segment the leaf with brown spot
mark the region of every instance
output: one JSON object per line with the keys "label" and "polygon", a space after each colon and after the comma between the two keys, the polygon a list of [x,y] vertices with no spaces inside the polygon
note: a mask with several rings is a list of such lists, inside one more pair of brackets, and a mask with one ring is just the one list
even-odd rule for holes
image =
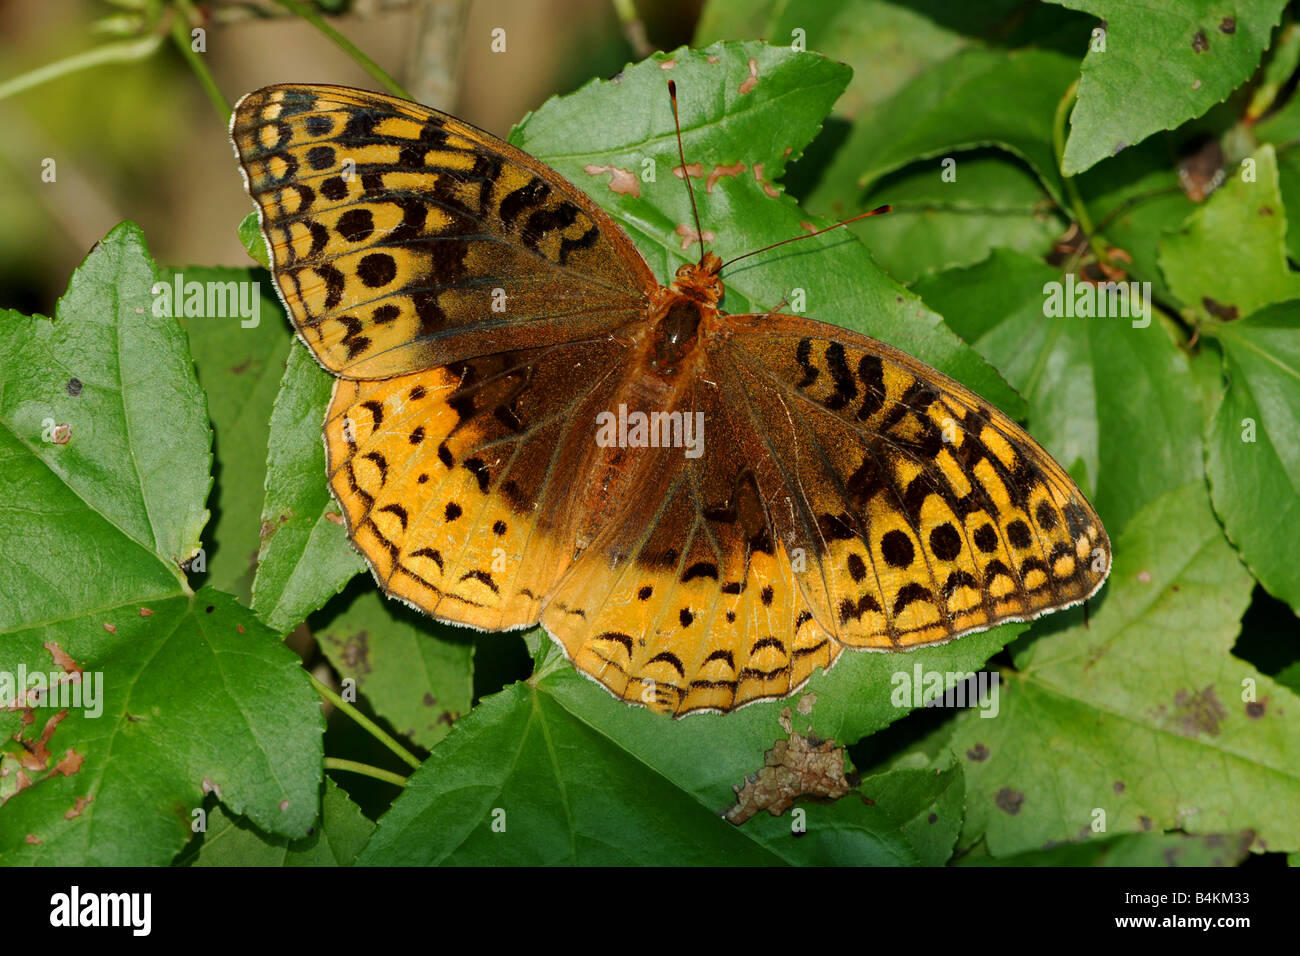
{"label": "leaf with brown spot", "polygon": [[1138,513],[1115,543],[1111,588],[1084,624],[1082,612],[1072,610],[1070,627],[1035,625],[1035,639],[1011,646],[1014,669],[1001,686],[999,716],[987,721],[971,711],[960,715],[949,748],[962,754],[984,743],[989,758],[964,762],[969,793],[961,844],[967,848],[982,838],[990,853],[999,857],[1077,838],[1098,808],[1105,810],[1107,833],[1179,828],[1195,834],[1249,828],[1279,850],[1300,846],[1300,819],[1288,809],[1300,804],[1300,769],[1283,755],[1300,751],[1300,723],[1251,719],[1237,702],[1248,679],[1261,697],[1300,713],[1300,698],[1232,653],[1254,583],[1234,554],[1209,506],[1203,481],[1165,495]]}

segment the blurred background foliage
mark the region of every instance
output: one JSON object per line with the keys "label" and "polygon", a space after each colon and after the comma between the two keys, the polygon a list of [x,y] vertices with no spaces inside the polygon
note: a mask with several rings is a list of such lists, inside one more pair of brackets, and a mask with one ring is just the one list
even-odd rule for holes
{"label": "blurred background foliage", "polygon": [[[47,313],[90,247],[124,218],[141,223],[160,262],[248,265],[232,226],[248,203],[224,128],[176,46],[168,40],[145,58],[77,71],[0,100],[0,166],[6,170],[0,196],[0,301],[10,308]],[[454,98],[429,103],[504,137],[516,121],[554,94],[568,92],[594,76],[611,76],[636,55],[609,0],[477,0],[470,4],[423,3],[416,0],[321,4],[351,10],[336,22],[353,42],[414,92],[412,69],[422,16],[433,7],[464,9],[456,52],[460,57]],[[204,60],[227,100],[274,82],[306,81],[375,86],[363,69],[311,25],[269,0],[256,3],[204,3],[191,8],[208,27]],[[136,13],[130,0],[3,0],[0,4],[0,83],[119,39],[97,25],[120,23]],[[640,23],[654,48],[670,48],[690,41],[702,0],[645,3]],[[59,188],[42,188],[41,163],[46,157],[56,159]],[[491,30],[502,23],[510,27],[505,54],[490,51]],[[159,10],[163,30],[174,8]]]}

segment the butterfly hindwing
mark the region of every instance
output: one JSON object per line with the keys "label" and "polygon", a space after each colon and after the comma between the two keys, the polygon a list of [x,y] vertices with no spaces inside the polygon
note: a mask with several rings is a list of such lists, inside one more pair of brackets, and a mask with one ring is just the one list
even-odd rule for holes
{"label": "butterfly hindwing", "polygon": [[783,486],[780,463],[758,452],[762,444],[746,408],[709,367],[698,372],[672,408],[656,412],[671,424],[691,422],[693,449],[685,443],[636,449],[642,477],[621,513],[609,514],[601,532],[561,581],[541,623],[560,640],[577,667],[624,699],[679,714],[704,709],[726,711],[751,701],[788,695],[820,667],[829,666],[840,650],[817,620],[805,592],[795,584],[797,560],[789,551],[783,514],[774,514],[771,504]]}
{"label": "butterfly hindwing", "polygon": [[646,296],[656,283],[633,244],[595,203],[553,171],[496,137],[438,111],[386,95],[330,86],[282,85],[253,92],[238,102],[230,130],[250,194],[258,206],[278,288],[305,343],[327,369],[348,378],[377,378],[414,372],[481,355],[588,338],[643,318]]}

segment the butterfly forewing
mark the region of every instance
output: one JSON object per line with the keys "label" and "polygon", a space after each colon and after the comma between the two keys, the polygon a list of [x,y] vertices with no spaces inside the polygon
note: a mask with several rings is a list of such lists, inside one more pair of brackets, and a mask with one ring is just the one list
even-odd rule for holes
{"label": "butterfly forewing", "polygon": [[534,159],[494,137],[445,114],[389,96],[338,87],[285,85],[249,93],[236,107],[230,130],[250,193],[258,206],[278,289],[303,340],[327,369],[350,378],[379,378],[418,371],[480,355],[588,338],[644,318],[645,299],[656,283],[633,244],[588,197]]}
{"label": "butterfly forewing", "polygon": [[[1019,426],[964,387],[897,350],[862,335],[792,316],[727,316],[734,331],[720,346],[736,371],[736,387],[744,390],[789,473],[788,491],[816,531],[807,553],[816,558],[813,589],[825,585],[831,612],[825,623],[839,641],[852,646],[904,647],[941,641],[1006,620],[1024,620],[1083,600],[1097,590],[1109,571],[1109,542],[1095,512],[1063,469]],[[794,528],[793,546],[803,545]]]}

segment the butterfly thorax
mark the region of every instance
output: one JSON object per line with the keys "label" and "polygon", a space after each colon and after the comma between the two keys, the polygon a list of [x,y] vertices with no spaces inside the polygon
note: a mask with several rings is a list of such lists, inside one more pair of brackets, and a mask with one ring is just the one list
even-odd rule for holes
{"label": "butterfly thorax", "polygon": [[687,263],[679,267],[671,286],[660,289],[652,302],[650,318],[651,330],[648,364],[660,376],[671,379],[675,377],[699,344],[701,324],[717,314],[717,304],[725,291],[718,275],[722,261],[712,253],[707,253],[700,264]]}

